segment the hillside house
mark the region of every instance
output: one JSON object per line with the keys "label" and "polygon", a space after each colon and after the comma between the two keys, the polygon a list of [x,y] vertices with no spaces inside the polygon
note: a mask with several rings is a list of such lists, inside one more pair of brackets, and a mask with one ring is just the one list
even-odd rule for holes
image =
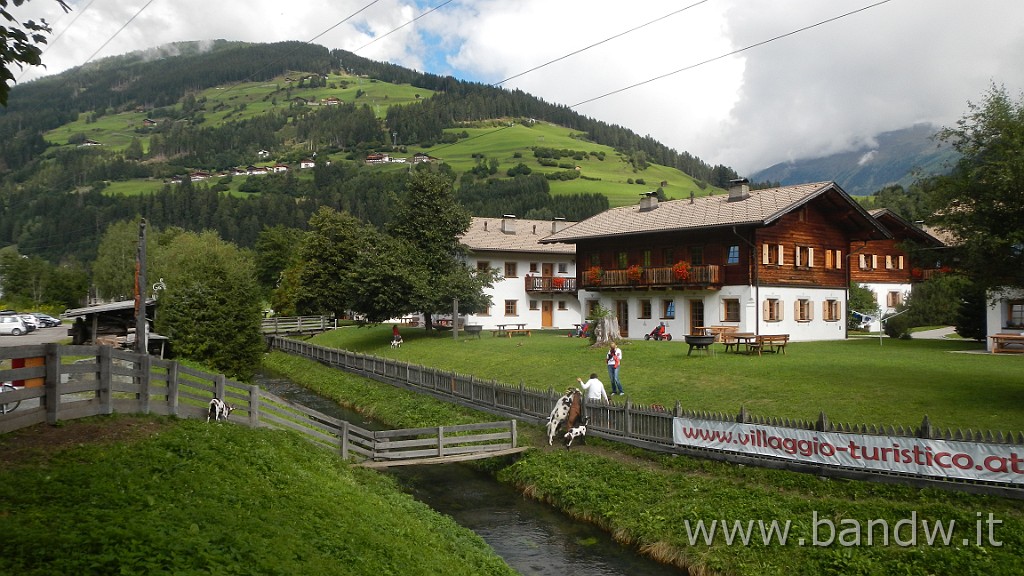
{"label": "hillside house", "polygon": [[365,163],[368,164],[381,164],[389,162],[389,154],[383,153],[371,153],[366,156]]}
{"label": "hillside house", "polygon": [[751,191],[745,179],[738,181],[724,194],[662,202],[652,193],[644,193],[639,204],[611,209],[544,238],[541,243],[567,243],[576,245],[578,294],[585,316],[599,305],[614,311],[624,337],[640,339],[662,321],[674,337],[697,333],[704,327],[723,326],[758,334],[787,334],[794,340],[825,340],[846,338],[847,287],[850,281],[850,247],[856,243],[889,239],[893,236],[833,181]]}
{"label": "hillside house", "polygon": [[[945,246],[943,242],[923,229],[907,221],[888,209],[870,210],[870,215],[891,233],[891,238],[854,243],[849,251],[852,258],[850,273],[851,281],[875,292],[878,308],[883,318],[894,313],[910,294],[914,282],[927,279],[940,269],[941,251]],[[875,319],[866,325],[869,330],[878,331],[880,320],[874,310],[860,311],[871,316]]]}
{"label": "hillside house", "polygon": [[290,168],[286,165],[280,164],[276,164],[269,169],[274,173],[283,173],[288,171]]}
{"label": "hillside house", "polygon": [[300,169],[310,169],[315,167],[315,162],[310,159],[301,160],[299,165]]}
{"label": "hillside house", "polygon": [[465,323],[481,325],[490,330],[500,324],[525,324],[528,329],[547,328],[573,329],[581,317],[580,303],[576,295],[577,281],[575,247],[568,244],[541,244],[541,239],[572,224],[559,219],[553,221],[520,219],[509,214],[501,218],[473,218],[470,227],[460,240],[469,251],[465,265],[478,269],[497,269],[501,274],[493,287],[484,291],[492,298],[492,308],[483,313],[468,316]]}

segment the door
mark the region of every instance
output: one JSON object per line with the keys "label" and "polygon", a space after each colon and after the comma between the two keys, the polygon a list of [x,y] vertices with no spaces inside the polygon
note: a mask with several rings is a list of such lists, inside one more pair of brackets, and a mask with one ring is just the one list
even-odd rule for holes
{"label": "door", "polygon": [[689,303],[690,307],[689,322],[689,334],[700,334],[702,333],[695,328],[700,327],[706,327],[704,313],[704,304],[703,300],[690,300]]}
{"label": "door", "polygon": [[542,318],[542,328],[551,328],[553,325],[553,302],[545,300],[541,302]]}
{"label": "door", "polygon": [[624,338],[628,337],[628,321],[629,315],[628,304],[628,300],[616,300],[616,315],[618,319],[619,327],[621,336]]}

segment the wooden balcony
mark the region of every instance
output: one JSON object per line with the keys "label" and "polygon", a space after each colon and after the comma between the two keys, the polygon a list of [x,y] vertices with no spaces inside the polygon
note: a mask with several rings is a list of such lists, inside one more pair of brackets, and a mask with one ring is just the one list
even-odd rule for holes
{"label": "wooden balcony", "polygon": [[577,289],[577,281],[575,277],[552,276],[527,276],[525,279],[525,288],[528,293],[575,293]]}
{"label": "wooden balcony", "polygon": [[717,288],[721,287],[721,280],[720,267],[716,265],[690,266],[688,277],[684,281],[676,278],[671,267],[658,267],[644,268],[638,281],[630,280],[627,270],[623,269],[603,271],[600,282],[593,282],[587,276],[587,270],[583,272],[583,288],[591,291],[630,289],[694,289]]}

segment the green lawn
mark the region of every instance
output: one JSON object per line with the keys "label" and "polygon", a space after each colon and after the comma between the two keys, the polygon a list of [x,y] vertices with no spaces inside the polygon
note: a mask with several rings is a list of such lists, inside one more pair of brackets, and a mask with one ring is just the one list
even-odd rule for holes
{"label": "green lawn", "polygon": [[[831,421],[860,424],[919,426],[926,414],[934,426],[1016,432],[1024,431],[1024,357],[961,353],[957,351],[983,349],[983,344],[969,341],[907,340],[861,338],[842,341],[790,343],[784,355],[750,356],[724,353],[719,344],[713,357],[689,356],[684,342],[623,341],[624,357],[620,377],[631,401],[673,406],[677,400],[687,409],[737,413],[741,407],[756,415],[814,420],[823,411]],[[594,371],[608,385],[603,349],[591,349],[587,340],[565,337],[565,331],[534,331],[530,338],[465,338],[455,342],[451,336],[428,336],[423,329],[403,328],[404,346],[390,349],[390,325],[368,328],[344,328],[315,337],[317,343],[450,370],[509,383],[523,382],[531,388],[561,390]]]}

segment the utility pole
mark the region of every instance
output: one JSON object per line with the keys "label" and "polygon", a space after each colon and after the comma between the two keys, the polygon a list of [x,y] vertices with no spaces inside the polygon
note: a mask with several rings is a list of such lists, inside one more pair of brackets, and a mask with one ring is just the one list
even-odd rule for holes
{"label": "utility pole", "polygon": [[145,275],[146,257],[146,220],[141,219],[139,229],[139,240],[137,250],[135,277],[135,304],[136,330],[135,351],[144,354],[148,352],[147,340],[146,299],[146,279]]}

